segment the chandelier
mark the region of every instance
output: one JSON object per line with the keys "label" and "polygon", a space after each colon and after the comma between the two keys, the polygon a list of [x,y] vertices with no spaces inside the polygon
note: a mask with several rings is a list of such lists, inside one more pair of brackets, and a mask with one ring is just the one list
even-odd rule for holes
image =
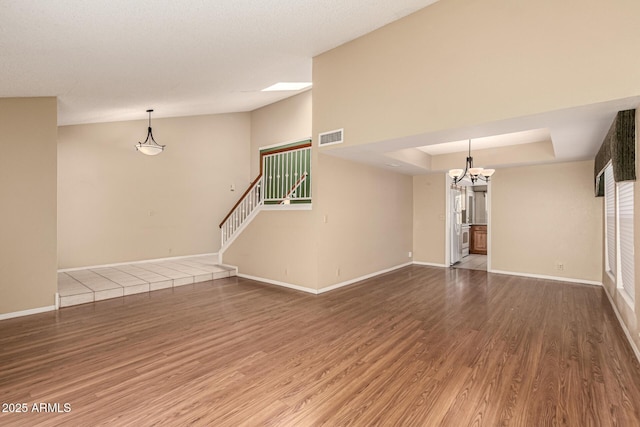
{"label": "chandelier", "polygon": [[149,121],[147,138],[144,142],[136,144],[136,150],[146,155],[152,156],[161,153],[164,149],[166,145],[161,145],[157,144],[153,137],[152,133],[151,122],[151,113],[155,110],[150,109],[146,111],[149,115]]}
{"label": "chandelier", "polygon": [[479,167],[473,167],[473,159],[471,156],[471,139],[469,139],[469,153],[466,162],[465,169],[452,169],[448,171],[449,175],[453,180],[453,184],[455,185],[461,181],[466,177],[468,177],[474,185],[479,180],[486,182],[488,182],[490,178],[494,173],[495,169],[486,169]]}

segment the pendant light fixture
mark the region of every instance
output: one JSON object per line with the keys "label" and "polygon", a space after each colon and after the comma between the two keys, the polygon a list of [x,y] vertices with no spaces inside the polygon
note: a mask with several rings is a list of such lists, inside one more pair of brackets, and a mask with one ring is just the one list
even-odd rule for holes
{"label": "pendant light fixture", "polygon": [[151,113],[155,110],[150,109],[146,111],[149,115],[149,122],[147,138],[144,142],[136,144],[136,150],[146,155],[152,156],[161,153],[164,149],[166,145],[161,145],[157,144],[153,137],[152,133],[151,122]]}
{"label": "pendant light fixture", "polygon": [[469,153],[466,159],[466,164],[465,169],[453,169],[449,170],[449,175],[453,180],[454,186],[466,177],[469,177],[472,183],[475,184],[479,180],[486,182],[488,182],[495,171],[494,169],[486,169],[479,167],[473,167],[473,159],[471,156],[471,139],[469,139]]}

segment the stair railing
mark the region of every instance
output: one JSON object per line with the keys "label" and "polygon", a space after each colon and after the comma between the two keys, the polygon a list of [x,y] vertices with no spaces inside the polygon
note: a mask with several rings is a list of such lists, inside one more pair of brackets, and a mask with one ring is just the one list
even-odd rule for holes
{"label": "stair railing", "polygon": [[272,153],[261,155],[262,163],[261,173],[250,185],[219,225],[221,229],[221,253],[226,248],[257,214],[263,204],[285,204],[292,199],[304,202],[311,202],[311,184],[310,180],[311,144],[300,147],[283,149]]}
{"label": "stair railing", "polygon": [[262,174],[255,179],[219,225],[221,229],[221,247],[223,247],[240,229],[247,221],[252,214],[256,214],[260,206],[264,203],[262,191],[263,181]]}
{"label": "stair railing", "polygon": [[305,172],[303,174],[287,193],[283,199],[281,200],[280,204],[288,204],[292,198],[295,194],[296,190],[301,186],[307,177],[309,173]]}
{"label": "stair railing", "polygon": [[296,194],[296,199],[301,200],[311,201],[310,169],[311,165],[311,146],[299,148],[264,155],[262,160],[263,164],[264,186],[264,199],[265,203],[273,203],[277,204],[288,198],[295,190]]}

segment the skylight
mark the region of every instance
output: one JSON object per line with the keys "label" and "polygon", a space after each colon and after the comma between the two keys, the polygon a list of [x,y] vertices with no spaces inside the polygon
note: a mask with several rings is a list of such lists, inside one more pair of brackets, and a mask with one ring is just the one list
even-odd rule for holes
{"label": "skylight", "polygon": [[279,82],[266,88],[261,91],[296,91],[300,90],[305,89],[311,86],[313,84],[310,82]]}

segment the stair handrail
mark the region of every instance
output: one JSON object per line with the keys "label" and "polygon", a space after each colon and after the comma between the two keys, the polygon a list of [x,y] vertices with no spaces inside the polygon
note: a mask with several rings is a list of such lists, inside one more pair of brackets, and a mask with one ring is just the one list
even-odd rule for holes
{"label": "stair handrail", "polygon": [[242,202],[245,198],[251,191],[260,181],[262,177],[262,173],[260,173],[257,178],[253,181],[242,195],[230,210],[226,216],[224,218],[219,225],[219,228],[223,228],[222,227],[227,220],[233,213],[235,210]]}
{"label": "stair handrail", "polygon": [[[301,188],[302,183],[309,182],[310,152],[311,146],[310,142],[298,146],[276,149],[270,152],[260,152],[261,166],[259,175],[255,178],[219,224],[221,240],[220,255],[229,246],[257,215],[266,203],[283,203],[295,193]],[[302,196],[302,200],[310,200],[310,192],[305,185]],[[291,186],[282,198],[282,191],[287,185]],[[272,195],[277,197],[273,199],[269,198],[274,192],[279,194]],[[293,177],[297,177],[296,182],[292,184]],[[299,150],[302,154],[292,154]],[[269,159],[269,168],[265,167]],[[276,179],[272,180],[275,171]],[[269,183],[265,182],[269,175]],[[292,171],[287,172],[290,167]],[[284,178],[280,179],[282,173]]]}
{"label": "stair handrail", "polygon": [[286,200],[290,198],[291,194],[301,185],[303,181],[307,178],[308,174],[309,173],[305,172],[302,175],[286,194],[285,196],[280,203],[280,204],[284,204]]}

